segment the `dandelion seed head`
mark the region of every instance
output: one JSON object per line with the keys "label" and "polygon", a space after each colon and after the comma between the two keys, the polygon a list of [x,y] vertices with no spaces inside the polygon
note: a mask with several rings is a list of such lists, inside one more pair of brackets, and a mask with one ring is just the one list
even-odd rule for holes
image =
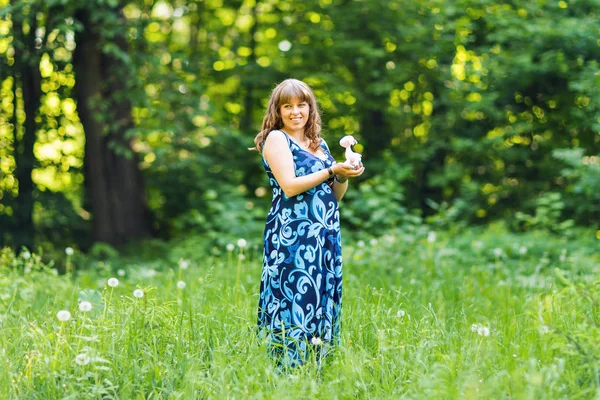
{"label": "dandelion seed head", "polygon": [[67,322],[71,317],[71,313],[67,310],[60,310],[56,315],[60,322]]}
{"label": "dandelion seed head", "polygon": [[246,256],[243,254],[239,254],[238,258],[243,261],[244,259],[245,261]]}
{"label": "dandelion seed head", "polygon": [[545,325],[544,325],[539,328],[539,333],[543,335],[546,334],[548,334],[550,331],[549,327]]}
{"label": "dandelion seed head", "polygon": [[400,318],[404,317],[406,314],[405,310],[401,309],[399,311],[398,309],[397,316]]}
{"label": "dandelion seed head", "polygon": [[22,258],[26,260],[30,259],[31,257],[31,253],[28,251],[24,251],[21,255]]}
{"label": "dandelion seed head", "polygon": [[79,307],[80,311],[85,312],[89,312],[92,308],[92,304],[88,301],[83,301],[79,303]]}
{"label": "dandelion seed head", "polygon": [[113,288],[118,286],[119,282],[117,278],[110,278],[108,281],[108,286],[113,287]]}
{"label": "dandelion seed head", "polygon": [[498,248],[495,248],[493,251],[493,252],[496,257],[500,257],[502,254],[502,249]]}
{"label": "dandelion seed head", "polygon": [[137,298],[141,298],[145,295],[144,294],[143,290],[139,289],[136,289],[135,291],[134,289],[133,296]]}
{"label": "dandelion seed head", "polygon": [[436,233],[432,231],[428,233],[427,240],[430,243],[434,243],[436,240]]}
{"label": "dandelion seed head", "polygon": [[186,283],[183,281],[178,281],[177,284],[176,283],[178,289],[184,289],[186,287]]}
{"label": "dandelion seed head", "polygon": [[124,269],[120,269],[117,271],[117,275],[121,277],[125,276],[126,272]]}
{"label": "dandelion seed head", "polygon": [[84,366],[90,363],[91,359],[90,358],[87,354],[83,353],[80,353],[82,354],[78,354],[75,358],[75,361],[77,365]]}
{"label": "dandelion seed head", "polygon": [[188,268],[190,264],[189,260],[181,259],[179,263],[180,269],[184,270],[188,269]]}
{"label": "dandelion seed head", "polygon": [[357,244],[359,246],[357,247],[363,248],[365,246],[365,242],[363,240],[359,240]]}
{"label": "dandelion seed head", "polygon": [[519,254],[524,255],[526,254],[528,250],[527,247],[523,246],[522,245],[519,249]]}
{"label": "dandelion seed head", "polygon": [[74,254],[74,252],[73,248],[69,247],[65,248],[65,253],[70,256]]}
{"label": "dandelion seed head", "polygon": [[313,337],[311,340],[312,344],[316,346],[321,345],[322,343],[322,342],[321,338],[317,337]]}
{"label": "dandelion seed head", "polygon": [[471,328],[471,332],[477,332],[480,326],[478,325],[480,324],[472,324],[470,330]]}
{"label": "dandelion seed head", "polygon": [[490,331],[488,327],[484,326],[479,326],[477,330],[477,333],[481,336],[482,336],[486,337],[490,335]]}
{"label": "dandelion seed head", "polygon": [[378,242],[377,239],[374,238],[370,240],[370,245],[373,246],[377,245]]}
{"label": "dandelion seed head", "polygon": [[247,241],[244,239],[242,238],[237,241],[237,243],[238,247],[242,248],[242,249],[246,247],[247,245]]}
{"label": "dandelion seed head", "polygon": [[235,247],[233,243],[228,243],[230,244],[227,244],[226,248],[228,252],[232,252],[233,251]]}

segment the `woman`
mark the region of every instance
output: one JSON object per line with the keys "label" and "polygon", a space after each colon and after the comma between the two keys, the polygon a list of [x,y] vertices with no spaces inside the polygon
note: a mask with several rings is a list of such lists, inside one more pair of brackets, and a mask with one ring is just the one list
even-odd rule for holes
{"label": "woman", "polygon": [[310,88],[299,80],[289,79],[280,83],[272,92],[262,126],[262,130],[255,138],[256,149],[263,154],[263,161],[273,192],[272,206],[268,214],[264,234],[264,254],[259,303],[258,326],[267,334],[270,348],[283,366],[298,366],[305,362],[313,347],[317,348],[317,357],[324,355],[339,341],[340,317],[342,294],[342,260],[338,204],[348,188],[347,180],[361,175],[365,170],[361,163],[356,169],[344,163],[336,163],[325,142],[320,136],[321,122],[316,100]]}

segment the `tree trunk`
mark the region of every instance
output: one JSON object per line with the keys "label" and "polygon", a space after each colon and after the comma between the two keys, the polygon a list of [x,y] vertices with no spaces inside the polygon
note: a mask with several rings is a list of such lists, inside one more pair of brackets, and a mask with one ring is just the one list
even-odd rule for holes
{"label": "tree trunk", "polygon": [[[142,178],[136,157],[126,133],[133,125],[130,103],[126,91],[130,76],[127,65],[114,57],[102,52],[103,42],[97,20],[92,20],[89,11],[80,9],[76,13],[76,18],[84,25],[84,30],[76,35],[76,48],[73,59],[76,82],[75,89],[79,115],[84,127],[86,137],[85,152],[85,167],[86,193],[93,218],[93,240],[120,245],[149,236],[151,227]],[[123,36],[113,39],[121,49],[125,49],[126,42]],[[111,11],[117,14],[118,19],[122,20],[121,9]]]}
{"label": "tree trunk", "polygon": [[[25,37],[22,27],[22,22],[15,18],[14,23],[15,54],[16,66],[15,64],[14,84],[16,88],[20,79],[25,114],[25,118],[22,137],[19,138],[16,123],[13,127],[14,139],[15,178],[18,182],[18,194],[14,203],[14,224],[13,246],[18,252],[23,245],[31,250],[33,250],[35,230],[33,219],[33,208],[34,200],[33,196],[34,186],[32,178],[32,173],[35,163],[33,148],[36,140],[37,130],[36,115],[40,105],[41,93],[40,85],[41,81],[41,76],[39,68],[40,57],[35,48],[35,33],[37,26],[34,12],[29,21],[29,31]],[[17,99],[15,96],[15,116]]]}

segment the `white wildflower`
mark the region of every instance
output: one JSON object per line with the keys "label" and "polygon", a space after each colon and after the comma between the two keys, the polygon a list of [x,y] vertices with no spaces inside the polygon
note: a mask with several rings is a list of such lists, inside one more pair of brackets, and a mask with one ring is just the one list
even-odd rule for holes
{"label": "white wildflower", "polygon": [[124,269],[120,269],[117,271],[117,275],[121,277],[125,276],[126,272]]}
{"label": "white wildflower", "polygon": [[190,263],[189,260],[181,259],[179,263],[180,269],[185,270],[189,267]]}
{"label": "white wildflower", "polygon": [[406,314],[405,310],[401,309],[397,312],[397,316],[400,318],[404,317]]}
{"label": "white wildflower", "polygon": [[488,327],[484,326],[479,326],[477,330],[477,334],[481,335],[479,336],[484,336],[486,337],[490,335],[490,330]]}
{"label": "white wildflower", "polygon": [[91,310],[92,308],[92,304],[88,301],[83,301],[79,303],[79,307],[80,311],[85,312],[87,312]]}
{"label": "white wildflower", "polygon": [[428,233],[427,240],[430,243],[434,243],[436,240],[436,233],[432,231]]}
{"label": "white wildflower", "polygon": [[134,289],[133,296],[137,298],[141,298],[145,295],[144,294],[143,290],[139,289],[136,289],[135,291]]}
{"label": "white wildflower", "polygon": [[232,252],[233,251],[235,247],[233,243],[228,243],[230,244],[227,244],[226,248],[228,252]]}
{"label": "white wildflower", "polygon": [[495,248],[493,251],[493,252],[496,257],[500,257],[503,254],[502,249],[499,248]]}
{"label": "white wildflower", "polygon": [[60,310],[56,315],[60,322],[65,322],[71,319],[71,313],[67,310]]}
{"label": "white wildflower", "polygon": [[186,283],[183,281],[178,281],[177,284],[176,283],[178,289],[184,289],[186,287]]}
{"label": "white wildflower", "polygon": [[550,331],[549,327],[545,325],[544,325],[539,328],[539,333],[543,335],[544,334],[548,334]]}
{"label": "white wildflower", "polygon": [[370,245],[373,246],[377,245],[378,242],[377,239],[374,238],[370,240]]}
{"label": "white wildflower", "polygon": [[247,241],[244,239],[242,238],[237,241],[237,243],[238,247],[242,248],[242,249],[246,247],[247,245]]}
{"label": "white wildflower", "polygon": [[84,366],[90,363],[91,359],[90,358],[87,354],[83,353],[76,355],[75,360],[76,364],[81,365],[79,366]]}
{"label": "white wildflower", "polygon": [[471,327],[471,332],[477,332],[480,327],[479,324],[472,324]]}
{"label": "white wildflower", "polygon": [[244,254],[240,254],[239,253],[238,258],[243,261],[244,259],[245,261],[246,256]]}
{"label": "white wildflower", "polygon": [[357,244],[358,244],[358,247],[363,248],[365,246],[365,242],[363,240],[359,240]]}
{"label": "white wildflower", "polygon": [[70,256],[74,254],[74,252],[73,248],[69,247],[68,246],[65,250],[65,253]]}
{"label": "white wildflower", "polygon": [[312,344],[316,346],[321,345],[322,343],[322,342],[321,338],[317,337],[313,337],[311,340]]}
{"label": "white wildflower", "polygon": [[110,278],[108,281],[108,286],[113,287],[113,288],[117,286],[118,286],[119,282],[117,278]]}
{"label": "white wildflower", "polygon": [[22,258],[26,260],[30,259],[31,257],[31,253],[28,251],[24,251],[21,255]]}
{"label": "white wildflower", "polygon": [[524,255],[526,254],[528,250],[527,247],[523,246],[522,245],[519,249],[519,254]]}

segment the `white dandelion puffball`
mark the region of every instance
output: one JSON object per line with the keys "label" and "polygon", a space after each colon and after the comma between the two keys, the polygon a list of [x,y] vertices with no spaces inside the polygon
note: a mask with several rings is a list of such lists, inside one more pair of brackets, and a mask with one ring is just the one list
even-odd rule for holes
{"label": "white dandelion puffball", "polygon": [[374,238],[370,240],[370,245],[373,246],[377,245],[378,242],[377,239]]}
{"label": "white dandelion puffball", "polygon": [[434,243],[436,240],[436,233],[432,231],[428,233],[427,240],[430,243]]}
{"label": "white dandelion puffball", "polygon": [[490,330],[489,328],[484,326],[480,326],[479,328],[478,326],[477,333],[481,336],[482,336],[486,337],[490,335]]}
{"label": "white dandelion puffball", "polygon": [[113,288],[117,286],[118,286],[119,282],[117,278],[110,278],[108,281],[108,286],[113,287]]}
{"label": "white dandelion puffball", "polygon": [[23,259],[27,260],[31,258],[31,253],[28,251],[24,251],[21,256],[22,256]]}
{"label": "white dandelion puffball", "polygon": [[67,310],[60,310],[56,315],[60,322],[67,322],[71,317],[71,313]]}
{"label": "white dandelion puffball", "polygon": [[88,301],[83,301],[79,303],[79,307],[80,311],[85,312],[89,312],[92,308],[92,304]]}
{"label": "white dandelion puffball", "polygon": [[543,335],[546,334],[548,334],[550,331],[549,327],[545,325],[539,328],[539,333]]}
{"label": "white dandelion puffball", "polygon": [[502,249],[498,248],[495,248],[493,251],[493,252],[496,257],[500,257],[502,254]]}
{"label": "white dandelion puffball", "polygon": [[177,284],[176,283],[178,289],[184,289],[186,287],[186,283],[183,281],[178,281]]}
{"label": "white dandelion puffball", "polygon": [[521,255],[525,255],[526,254],[528,250],[527,247],[523,246],[519,248],[519,252]]}
{"label": "white dandelion puffball", "polygon": [[117,271],[117,275],[121,277],[125,276],[126,272],[124,269],[120,269]]}
{"label": "white dandelion puffball", "polygon": [[179,265],[182,270],[186,270],[189,266],[190,263],[189,260],[181,259]]}
{"label": "white dandelion puffball", "polygon": [[77,365],[84,366],[90,363],[91,359],[90,358],[87,354],[83,353],[80,353],[82,354],[78,354],[75,358],[75,361]]}
{"label": "white dandelion puffball", "polygon": [[311,340],[312,344],[318,346],[316,345],[321,345],[322,343],[322,342],[321,338],[317,337],[313,337]]}
{"label": "white dandelion puffball", "polygon": [[401,309],[397,312],[397,316],[400,318],[404,317],[406,313],[405,310]]}
{"label": "white dandelion puffball", "polygon": [[144,294],[143,290],[139,289],[136,289],[135,291],[134,289],[133,296],[137,298],[141,298],[145,295]]}
{"label": "white dandelion puffball", "polygon": [[238,258],[243,261],[244,259],[245,261],[246,256],[243,254],[239,254]]}
{"label": "white dandelion puffball", "polygon": [[471,332],[477,332],[480,327],[478,324],[472,324],[471,327]]}
{"label": "white dandelion puffball", "polygon": [[74,252],[73,248],[69,247],[68,246],[65,250],[65,253],[70,256],[74,254]]}
{"label": "white dandelion puffball", "polygon": [[227,244],[226,248],[228,252],[229,252],[233,251],[235,247],[233,243],[228,243],[230,244]]}
{"label": "white dandelion puffball", "polygon": [[237,243],[238,247],[242,248],[242,249],[246,247],[247,245],[247,241],[244,239],[242,238],[237,241]]}

